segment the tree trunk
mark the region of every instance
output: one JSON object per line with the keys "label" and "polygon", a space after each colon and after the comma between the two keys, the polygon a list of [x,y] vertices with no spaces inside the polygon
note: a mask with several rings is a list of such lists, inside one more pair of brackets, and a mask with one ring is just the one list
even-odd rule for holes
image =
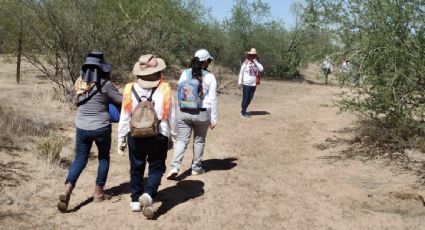
{"label": "tree trunk", "polygon": [[16,77],[16,81],[19,85],[20,82],[21,68],[21,60],[23,48],[23,23],[21,19],[20,21],[20,25],[18,38],[17,51],[17,62]]}

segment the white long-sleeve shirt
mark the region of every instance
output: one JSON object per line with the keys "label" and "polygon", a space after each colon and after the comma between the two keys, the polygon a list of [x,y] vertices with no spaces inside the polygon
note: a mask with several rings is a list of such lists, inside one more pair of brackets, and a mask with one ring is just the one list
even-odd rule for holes
{"label": "white long-sleeve shirt", "polygon": [[250,73],[249,66],[249,64],[253,63],[258,69],[258,71],[262,72],[264,69],[262,65],[255,59],[252,61],[246,59],[243,63],[240,70],[239,75],[238,82],[239,86],[241,84],[251,86],[256,86],[256,76],[252,76]]}
{"label": "white long-sleeve shirt", "polygon": [[[175,139],[176,134],[175,123],[175,108],[173,99],[172,98],[171,114],[168,120],[161,120],[159,127],[159,132],[163,135],[167,137]],[[118,138],[121,139],[125,138],[130,131],[130,127],[131,113],[125,111],[123,105],[122,107],[120,116],[120,120],[118,126]],[[156,112],[159,119],[161,119],[163,111],[163,94],[160,90],[160,88],[157,88],[152,97],[152,101],[154,102],[154,107]],[[147,89],[141,88],[136,82],[133,86],[138,95],[143,99],[141,100],[146,100],[151,94],[152,90],[151,88]],[[138,101],[132,91],[131,93],[132,111],[134,111],[138,103]]]}
{"label": "white long-sleeve shirt", "polygon": [[[211,122],[215,124],[217,124],[218,120],[217,97],[217,84],[215,76],[212,73],[208,72],[207,74],[202,77],[202,81],[204,97],[202,101],[201,108],[211,109]],[[180,83],[187,80],[188,78],[186,74],[186,71],[183,71],[181,75],[178,83]]]}

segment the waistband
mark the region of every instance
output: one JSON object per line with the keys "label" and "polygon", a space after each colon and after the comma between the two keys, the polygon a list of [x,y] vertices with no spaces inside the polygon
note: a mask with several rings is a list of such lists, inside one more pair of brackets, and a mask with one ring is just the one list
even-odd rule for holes
{"label": "waistband", "polygon": [[207,108],[200,108],[198,109],[180,109],[180,111],[187,112],[192,112],[203,111],[207,111],[211,109]]}

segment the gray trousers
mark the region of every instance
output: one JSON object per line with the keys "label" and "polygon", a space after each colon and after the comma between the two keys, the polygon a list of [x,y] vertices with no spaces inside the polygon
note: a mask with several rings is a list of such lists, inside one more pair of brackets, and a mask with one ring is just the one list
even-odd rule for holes
{"label": "gray trousers", "polygon": [[190,139],[193,130],[194,134],[193,157],[191,169],[196,171],[201,169],[202,165],[201,163],[204,151],[206,135],[210,124],[211,114],[211,110],[203,111],[199,111],[194,112],[190,111],[184,111],[177,110],[177,139],[174,151],[173,159],[171,165],[174,168],[180,170],[184,154]]}

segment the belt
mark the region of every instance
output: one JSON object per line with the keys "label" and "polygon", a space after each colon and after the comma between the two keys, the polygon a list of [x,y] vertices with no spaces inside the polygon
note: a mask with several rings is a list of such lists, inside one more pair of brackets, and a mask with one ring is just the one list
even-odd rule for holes
{"label": "belt", "polygon": [[205,108],[200,108],[198,109],[192,109],[194,110],[190,109],[180,109],[180,111],[189,112],[203,111],[207,111],[209,109]]}

